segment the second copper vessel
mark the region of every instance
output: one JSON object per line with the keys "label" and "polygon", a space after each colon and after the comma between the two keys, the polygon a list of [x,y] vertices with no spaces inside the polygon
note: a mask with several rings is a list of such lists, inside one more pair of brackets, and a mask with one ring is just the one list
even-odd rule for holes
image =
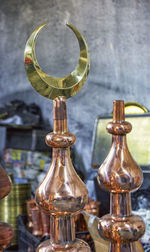
{"label": "second copper vessel", "polygon": [[107,131],[112,134],[112,146],[109,153],[107,157],[103,163],[100,167],[98,173],[98,181],[100,186],[110,191],[110,214],[102,217],[99,223],[99,231],[101,235],[111,241],[110,252],[137,252],[135,241],[141,238],[144,233],[145,229],[145,225],[141,217],[132,214],[131,199],[130,192],[137,190],[141,186],[143,179],[142,172],[138,165],[133,159],[128,149],[126,139],[126,134],[130,132],[132,128],[131,124],[125,121],[124,112],[124,101],[114,101],[113,118],[113,122],[108,123],[107,127]]}

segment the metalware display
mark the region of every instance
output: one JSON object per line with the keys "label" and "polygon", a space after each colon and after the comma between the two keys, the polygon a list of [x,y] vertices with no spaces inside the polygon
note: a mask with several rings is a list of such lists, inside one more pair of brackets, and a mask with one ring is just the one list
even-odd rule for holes
{"label": "metalware display", "polygon": [[76,94],[83,86],[89,71],[89,57],[88,48],[85,40],[76,28],[68,24],[67,25],[75,34],[78,40],[80,48],[80,55],[78,65],[72,73],[62,78],[55,78],[44,73],[37,62],[35,55],[35,41],[39,32],[45,25],[45,24],[38,27],[32,34],[27,42],[25,49],[25,66],[27,75],[32,85],[36,90],[38,92],[45,97],[53,100],[53,132],[46,136],[46,141],[47,145],[53,148],[52,155],[52,162],[45,178],[36,191],[36,202],[41,209],[46,213],[50,215],[50,240],[45,241],[39,245],[36,252],[65,251],[70,251],[75,252],[80,251],[89,252],[90,249],[87,243],[75,237],[75,225],[74,216],[82,210],[87,202],[88,194],[86,187],[75,171],[72,164],[70,156],[70,146],[74,145],[76,138],[72,133],[68,132],[67,121],[66,99]]}
{"label": "metalware display", "polygon": [[17,216],[21,214],[25,214],[27,213],[26,202],[31,196],[31,188],[30,184],[12,184],[11,189],[11,191],[8,196],[7,196],[0,201],[0,220],[4,221],[2,222],[7,222],[13,227],[14,231],[14,237],[11,244],[16,246],[18,238]]}
{"label": "metalware display", "polygon": [[[0,252],[1,252],[10,245],[14,235],[14,233],[13,229],[8,223],[0,222]],[[3,198],[7,196],[11,189],[11,182],[4,169],[0,165],[0,201]]]}
{"label": "metalware display", "polygon": [[28,223],[28,229],[32,234],[38,238],[49,236],[50,228],[50,219],[49,215],[46,214],[39,209],[36,204],[35,199],[31,199],[27,201],[27,205]]}
{"label": "metalware display", "polygon": [[112,146],[108,155],[103,163],[100,167],[98,171],[98,181],[101,187],[107,189],[110,193],[110,214],[102,217],[99,222],[99,231],[102,236],[107,239],[111,241],[109,252],[137,252],[135,241],[141,238],[145,231],[145,225],[141,217],[132,214],[131,200],[130,196],[130,192],[137,190],[141,186],[143,179],[142,172],[135,161],[133,159],[128,149],[126,141],[126,134],[130,132],[132,128],[131,124],[125,121],[124,110],[124,101],[114,101],[113,114],[113,122],[108,123],[107,127],[107,131],[112,135]]}

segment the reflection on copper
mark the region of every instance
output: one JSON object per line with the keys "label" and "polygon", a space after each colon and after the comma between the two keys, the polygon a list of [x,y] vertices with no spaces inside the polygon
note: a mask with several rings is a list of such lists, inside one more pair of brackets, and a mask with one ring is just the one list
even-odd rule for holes
{"label": "reflection on copper", "polygon": [[42,236],[45,236],[43,237],[48,236],[50,235],[50,216],[46,214],[42,211],[41,210],[41,215],[42,229]]}
{"label": "reflection on copper", "polygon": [[28,225],[29,229],[33,227],[32,217],[31,210],[31,209],[36,207],[36,204],[34,199],[30,199],[32,200],[28,200],[27,203],[27,209],[28,221]]}
{"label": "reflection on copper", "polygon": [[84,210],[86,213],[91,214],[97,216],[99,216],[99,208],[100,202],[96,201],[94,201],[94,200],[89,198],[88,203],[85,205]]}
{"label": "reflection on copper", "polygon": [[82,212],[79,215],[75,216],[76,231],[79,232],[83,232],[88,230],[87,225],[85,221],[84,216],[83,216],[85,212],[91,215],[99,216],[99,208],[100,202],[96,201],[95,201],[91,198],[89,198],[88,201],[88,203],[86,203],[84,208]]}
{"label": "reflection on copper", "polygon": [[41,214],[39,209],[36,205],[36,207],[31,208],[30,212],[31,210],[32,224],[33,224],[32,227],[32,234],[38,237],[42,236],[42,227],[41,218]]}
{"label": "reflection on copper", "polygon": [[37,252],[62,251],[78,251],[79,247],[81,251],[89,252],[90,249],[87,243],[81,240],[75,238],[75,225],[74,216],[82,210],[87,202],[87,197],[88,195],[86,187],[75,171],[72,164],[70,156],[70,146],[74,144],[76,139],[73,134],[68,132],[67,123],[67,118],[66,101],[64,97],[57,97],[53,102],[53,111],[54,127],[54,131],[46,136],[46,143],[53,148],[52,158],[52,162],[45,178],[36,191],[36,202],[41,209],[46,213],[50,215],[50,240],[42,242],[37,249]]}
{"label": "reflection on copper", "polygon": [[[10,245],[13,238],[14,234],[13,228],[8,224],[3,222],[0,222],[0,251],[2,251]],[[0,166],[0,199],[5,198],[3,197],[7,196],[11,189],[11,183],[10,179],[4,169]]]}
{"label": "reflection on copper", "polygon": [[46,214],[38,208],[36,204],[35,199],[31,199],[27,201],[27,205],[28,223],[28,227],[29,231],[33,233],[36,236],[49,236],[50,234],[50,219],[49,215]]}
{"label": "reflection on copper", "polygon": [[106,189],[110,191],[110,214],[102,217],[99,223],[99,231],[102,236],[107,239],[111,240],[110,252],[121,252],[125,251],[130,252],[137,252],[135,242],[144,234],[145,230],[145,225],[141,217],[132,214],[130,192],[137,190],[141,186],[143,179],[142,172],[135,161],[133,159],[128,149],[126,141],[126,134],[130,132],[132,128],[131,124],[125,121],[124,114],[124,101],[114,101],[113,116],[113,122],[107,124],[107,131],[112,134],[112,146],[108,155],[103,163],[100,167],[98,173],[98,181],[101,187]]}
{"label": "reflection on copper", "polygon": [[11,243],[14,233],[13,229],[10,225],[6,223],[0,222],[0,250],[1,250],[8,247]]}
{"label": "reflection on copper", "polygon": [[0,199],[1,199],[8,195],[11,189],[11,183],[10,179],[7,174],[5,170],[3,169],[1,165],[0,166]]}

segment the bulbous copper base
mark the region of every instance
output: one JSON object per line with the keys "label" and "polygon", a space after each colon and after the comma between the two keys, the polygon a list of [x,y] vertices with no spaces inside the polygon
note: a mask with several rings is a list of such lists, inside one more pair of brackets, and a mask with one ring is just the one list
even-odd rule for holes
{"label": "bulbous copper base", "polygon": [[47,240],[40,244],[36,251],[37,252],[55,252],[53,251],[62,252],[82,252],[80,251],[85,252],[89,252],[91,251],[88,245],[85,241],[79,239],[75,239],[75,241],[71,243],[68,243],[63,245],[61,244],[62,245],[55,244],[50,242],[50,240]]}

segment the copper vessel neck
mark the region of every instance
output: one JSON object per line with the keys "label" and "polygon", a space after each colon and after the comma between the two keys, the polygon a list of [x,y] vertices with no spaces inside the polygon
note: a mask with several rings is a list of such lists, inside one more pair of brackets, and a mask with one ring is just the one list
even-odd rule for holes
{"label": "copper vessel neck", "polygon": [[66,99],[63,97],[57,97],[53,102],[53,132],[58,133],[64,133],[68,131],[67,124],[67,116]]}
{"label": "copper vessel neck", "polygon": [[72,243],[74,240],[75,242],[75,224],[74,217],[70,215],[64,216],[59,216],[51,215],[50,218],[50,241],[54,244],[58,245],[60,244],[62,245],[68,243]]}
{"label": "copper vessel neck", "polygon": [[116,122],[120,122],[125,120],[124,109],[124,101],[121,101],[117,100],[113,102],[113,121]]}
{"label": "copper vessel neck", "polygon": [[124,193],[120,194],[116,193],[110,193],[110,214],[114,216],[130,216],[132,212],[131,205],[131,201],[130,194],[128,193]]}
{"label": "copper vessel neck", "polygon": [[133,243],[125,244],[115,243],[111,243],[109,252],[138,252],[136,248],[136,245],[134,241]]}

